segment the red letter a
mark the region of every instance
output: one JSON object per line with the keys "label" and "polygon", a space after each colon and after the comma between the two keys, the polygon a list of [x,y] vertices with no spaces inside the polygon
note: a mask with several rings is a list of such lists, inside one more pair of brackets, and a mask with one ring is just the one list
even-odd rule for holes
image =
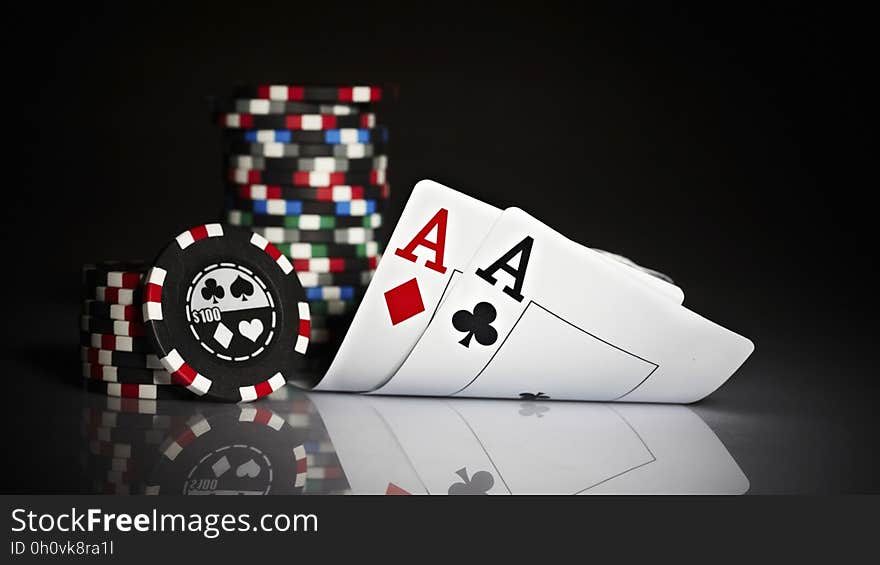
{"label": "red letter a", "polygon": [[[446,272],[446,268],[443,263],[445,248],[446,230],[448,214],[448,210],[442,207],[434,216],[404,248],[395,250],[395,254],[403,258],[413,262],[417,262],[417,256],[412,253],[416,247],[422,246],[435,252],[435,256],[433,261],[430,260],[426,261],[425,266],[442,274]],[[433,242],[427,239],[428,234],[437,226],[437,241]]]}

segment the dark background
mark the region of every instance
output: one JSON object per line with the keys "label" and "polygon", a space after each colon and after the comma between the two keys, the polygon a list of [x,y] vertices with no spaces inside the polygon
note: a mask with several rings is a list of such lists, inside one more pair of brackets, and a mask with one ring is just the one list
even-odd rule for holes
{"label": "dark background", "polygon": [[[3,219],[9,394],[25,399],[33,386],[27,372],[79,366],[61,353],[65,344],[76,357],[76,307],[81,263],[98,260],[152,257],[169,239],[187,227],[219,218],[222,199],[219,129],[211,123],[209,97],[228,94],[233,83],[391,83],[399,86],[399,97],[387,103],[380,118],[391,127],[390,172],[393,203],[386,224],[392,227],[414,182],[429,177],[501,207],[519,206],[578,242],[618,252],[670,274],[686,291],[685,305],[756,342],[756,352],[731,381],[697,409],[733,453],[759,492],[878,492],[871,403],[878,389],[874,367],[875,315],[873,175],[868,176],[862,77],[868,73],[863,16],[809,8],[712,11],[627,10],[612,13],[541,3],[526,12],[484,5],[287,3],[214,3],[203,5],[14,8],[6,20],[4,102],[7,130]],[[22,423],[30,407],[6,410],[11,423]],[[39,472],[16,477],[38,490]],[[16,449],[39,451],[29,440],[19,438]]]}

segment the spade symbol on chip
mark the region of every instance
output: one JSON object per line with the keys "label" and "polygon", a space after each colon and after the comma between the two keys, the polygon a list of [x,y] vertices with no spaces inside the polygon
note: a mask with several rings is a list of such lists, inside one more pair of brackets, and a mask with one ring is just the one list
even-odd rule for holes
{"label": "spade symbol on chip", "polygon": [[204,300],[211,300],[215,305],[218,301],[218,299],[223,299],[225,295],[225,291],[222,286],[218,285],[217,280],[210,278],[205,281],[205,286],[202,288],[201,293]]}
{"label": "spade symbol on chip", "polygon": [[243,301],[247,301],[247,297],[254,295],[254,285],[239,275],[230,287],[230,291],[233,297],[239,298]]}

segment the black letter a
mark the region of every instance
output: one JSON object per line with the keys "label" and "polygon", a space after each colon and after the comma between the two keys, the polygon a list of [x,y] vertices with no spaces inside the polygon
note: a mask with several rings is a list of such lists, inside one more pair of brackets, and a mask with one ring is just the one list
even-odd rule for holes
{"label": "black letter a", "polygon": [[[494,286],[497,281],[493,275],[500,269],[511,275],[515,279],[512,287],[505,287],[503,291],[518,302],[523,300],[521,292],[534,238],[528,236],[498,259],[491,265],[485,269],[477,269],[476,274]],[[522,254],[519,261],[518,268],[514,269],[509,263],[517,254]]]}

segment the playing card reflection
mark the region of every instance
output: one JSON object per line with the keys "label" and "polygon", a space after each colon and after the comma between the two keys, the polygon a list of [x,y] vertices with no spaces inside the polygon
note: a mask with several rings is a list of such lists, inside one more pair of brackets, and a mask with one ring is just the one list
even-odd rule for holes
{"label": "playing card reflection", "polygon": [[523,401],[512,403],[501,400],[408,398],[316,393],[307,394],[319,413],[353,493],[362,494],[741,494],[748,490],[748,480],[710,428],[691,410],[684,406],[541,402],[542,393],[522,393]]}

